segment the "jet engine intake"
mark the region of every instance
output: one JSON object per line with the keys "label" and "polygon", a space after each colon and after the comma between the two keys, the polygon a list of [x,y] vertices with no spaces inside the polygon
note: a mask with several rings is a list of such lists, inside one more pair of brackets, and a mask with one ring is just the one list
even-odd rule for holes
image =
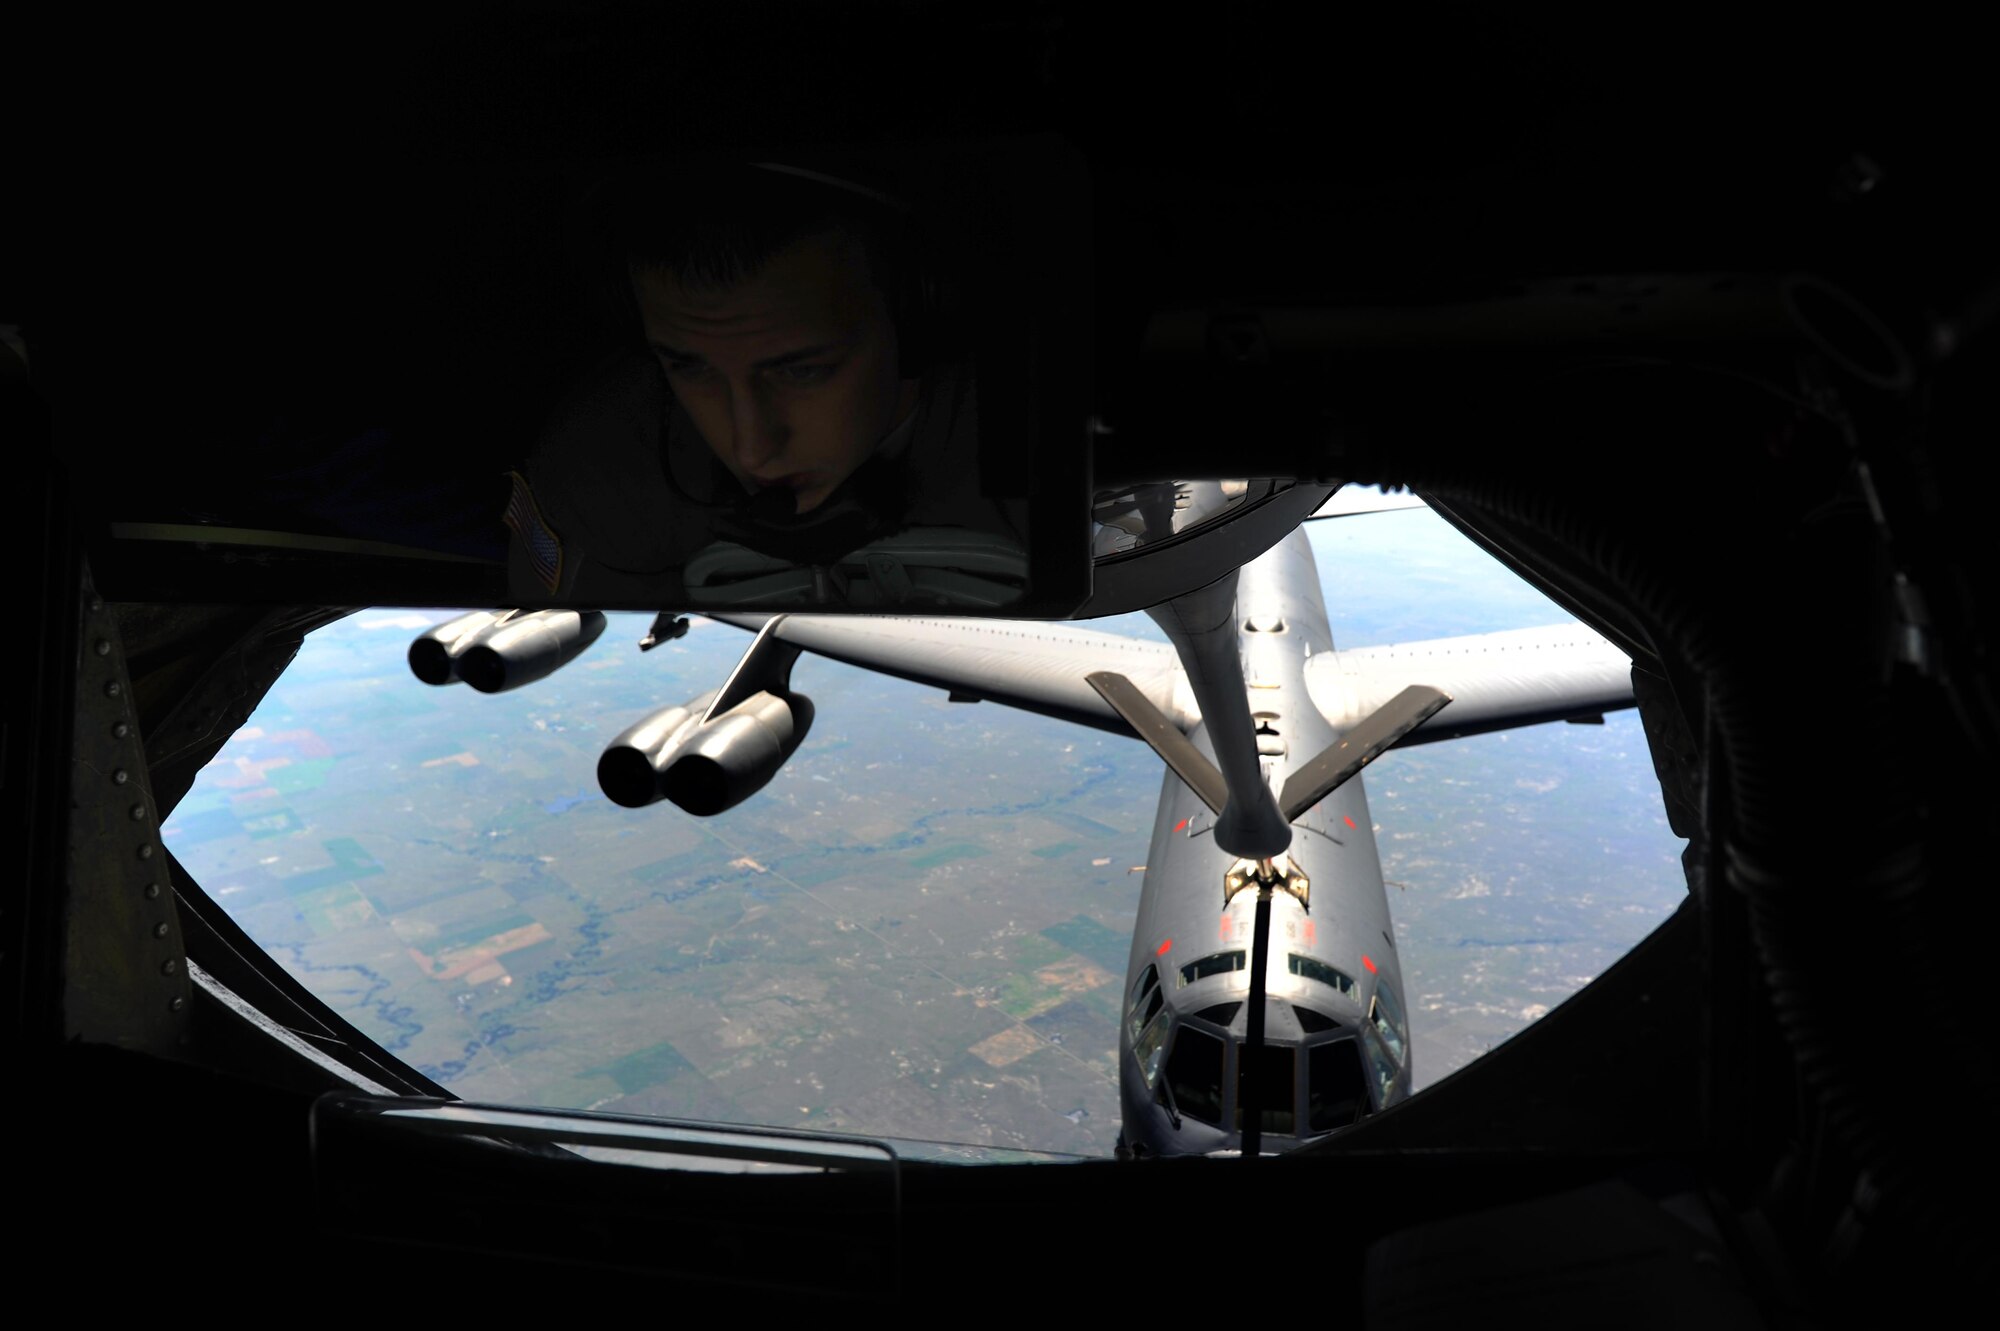
{"label": "jet engine intake", "polygon": [[797,748],[809,729],[815,712],[809,699],[800,694],[759,691],[720,716],[703,723],[700,719],[716,694],[712,692],[684,706],[663,709],[620,734],[603,753],[598,768],[600,787],[611,800],[627,807],[641,807],[665,798],[696,816],[712,816],[735,806],[762,788]]}
{"label": "jet engine intake", "polygon": [[[484,694],[507,691],[544,678],[579,655],[602,634],[606,626],[605,616],[598,611],[545,610],[517,614],[473,632],[470,641],[450,653],[456,676]],[[416,668],[414,645],[411,665]]]}

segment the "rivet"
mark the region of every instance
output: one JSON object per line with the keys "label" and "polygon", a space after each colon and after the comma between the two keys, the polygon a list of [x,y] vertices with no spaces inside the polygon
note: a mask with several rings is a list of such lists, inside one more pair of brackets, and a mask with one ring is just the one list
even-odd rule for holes
{"label": "rivet", "polygon": [[156,882],[149,882],[144,889],[144,897],[149,900],[157,899],[161,893],[160,885]]}
{"label": "rivet", "polygon": [[165,938],[169,932],[170,925],[165,922],[160,922],[154,926],[153,933],[156,938]]}
{"label": "rivet", "polygon": [[181,1011],[185,1006],[185,998],[177,996],[170,1000],[169,1007],[170,1011],[175,1012]]}
{"label": "rivet", "polygon": [[111,731],[113,737],[117,739],[124,739],[130,734],[130,727],[127,722],[119,721],[114,724]]}
{"label": "rivet", "polygon": [[111,651],[111,643],[106,639],[99,639],[95,644],[94,650],[98,656],[103,657],[108,656]]}
{"label": "rivet", "polygon": [[105,687],[105,692],[108,697],[119,697],[122,692],[122,688],[119,682],[115,681],[110,681]]}
{"label": "rivet", "polygon": [[133,820],[138,821],[143,821],[146,816],[146,810],[144,804],[134,804],[130,810],[130,815]]}
{"label": "rivet", "polygon": [[153,857],[154,849],[151,844],[142,844],[138,850],[138,857],[142,860],[148,860]]}
{"label": "rivet", "polygon": [[169,958],[162,965],[161,970],[163,975],[171,976],[176,974],[179,969],[179,964],[177,959]]}
{"label": "rivet", "polygon": [[116,769],[112,775],[112,779],[115,785],[125,785],[129,780],[129,773],[124,769]]}

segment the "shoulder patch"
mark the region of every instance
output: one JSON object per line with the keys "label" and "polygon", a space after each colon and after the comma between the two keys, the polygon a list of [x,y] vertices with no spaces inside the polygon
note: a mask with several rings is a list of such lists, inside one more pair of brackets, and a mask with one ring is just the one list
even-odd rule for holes
{"label": "shoulder patch", "polygon": [[525,478],[518,472],[509,471],[512,491],[503,519],[524,544],[533,570],[548,592],[554,594],[559,586],[562,561],[561,539],[545,523]]}

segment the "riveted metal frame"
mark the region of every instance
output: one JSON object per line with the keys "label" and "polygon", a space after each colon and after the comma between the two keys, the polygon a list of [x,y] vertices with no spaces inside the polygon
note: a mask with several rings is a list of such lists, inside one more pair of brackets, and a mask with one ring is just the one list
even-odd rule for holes
{"label": "riveted metal frame", "polygon": [[152,794],[147,762],[115,614],[96,593],[86,565],[79,586],[63,925],[62,1013],[64,1037],[171,1056],[185,1041],[190,991],[183,939],[159,834],[160,813]]}

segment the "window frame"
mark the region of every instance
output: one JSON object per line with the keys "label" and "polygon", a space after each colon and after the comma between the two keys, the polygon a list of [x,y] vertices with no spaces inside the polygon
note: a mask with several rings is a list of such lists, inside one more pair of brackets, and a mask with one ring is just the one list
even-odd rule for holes
{"label": "window frame", "polygon": [[[1344,1033],[1335,1038],[1320,1040],[1303,1046],[1305,1069],[1302,1089],[1305,1112],[1299,1120],[1306,1128],[1305,1137],[1318,1138],[1340,1131],[1359,1122],[1375,1109],[1370,1096],[1370,1071],[1366,1059],[1359,1046],[1359,1035],[1351,1033]],[[1328,1128],[1314,1127],[1311,1116],[1311,1088],[1315,1079],[1312,1066],[1314,1055],[1341,1045],[1348,1046],[1359,1074],[1359,1104],[1353,1116],[1347,1121]]]}
{"label": "window frame", "polygon": [[[1288,956],[1288,970],[1290,974],[1324,985],[1344,997],[1358,1001],[1358,985],[1354,978],[1331,964],[1309,954],[1290,952]],[[1321,970],[1328,972],[1344,981],[1344,985],[1328,981],[1316,972]],[[1313,969],[1301,969],[1302,965]]]}
{"label": "window frame", "polygon": [[[1124,1020],[1124,1030],[1128,1039],[1136,1045],[1138,1038],[1164,1005],[1164,991],[1159,984],[1157,967],[1149,962],[1131,992]],[[1159,1004],[1147,1011],[1143,1019],[1139,1016],[1141,1007],[1151,995],[1159,999]]]}
{"label": "window frame", "polygon": [[[1236,973],[1248,969],[1248,955],[1246,949],[1225,949],[1205,955],[1182,965],[1177,972],[1177,990],[1218,976]],[[1189,972],[1207,962],[1233,956],[1239,963],[1228,968],[1211,971],[1190,977]]]}
{"label": "window frame", "polygon": [[[1181,1023],[1173,1033],[1169,1048],[1161,1061],[1160,1085],[1165,1088],[1177,1113],[1211,1128],[1227,1132],[1232,1116],[1234,1073],[1236,1062],[1236,1041],[1226,1035],[1218,1036],[1212,1031]],[[1173,1091],[1169,1069],[1174,1053],[1178,1051],[1183,1037],[1191,1031],[1206,1039],[1217,1042],[1221,1048],[1220,1071],[1221,1083],[1217,1088],[1217,1121],[1212,1121],[1189,1111],[1179,1095]]]}
{"label": "window frame", "polygon": [[[1366,1088],[1373,1102],[1376,1113],[1398,1100],[1398,1089],[1406,1083],[1407,1067],[1393,1060],[1372,1023],[1364,1023],[1360,1028],[1364,1073],[1367,1078]],[[1383,1059],[1379,1064],[1372,1055],[1379,1050]],[[1391,1071],[1385,1079],[1382,1074],[1384,1066]]]}
{"label": "window frame", "polygon": [[[1157,1094],[1164,1080],[1166,1062],[1171,1054],[1171,1046],[1178,1033],[1172,1006],[1163,1004],[1132,1042],[1132,1050],[1144,1083],[1150,1092]],[[1157,1061],[1150,1071],[1147,1065],[1147,1053],[1142,1051],[1141,1046],[1147,1035],[1153,1032],[1157,1027],[1159,1031],[1158,1040],[1153,1052],[1157,1054]]]}
{"label": "window frame", "polygon": [[1388,1052],[1399,1069],[1408,1065],[1409,1039],[1406,1025],[1401,1021],[1401,1004],[1397,1001],[1391,986],[1378,982],[1371,997],[1365,1024],[1376,1029]]}

